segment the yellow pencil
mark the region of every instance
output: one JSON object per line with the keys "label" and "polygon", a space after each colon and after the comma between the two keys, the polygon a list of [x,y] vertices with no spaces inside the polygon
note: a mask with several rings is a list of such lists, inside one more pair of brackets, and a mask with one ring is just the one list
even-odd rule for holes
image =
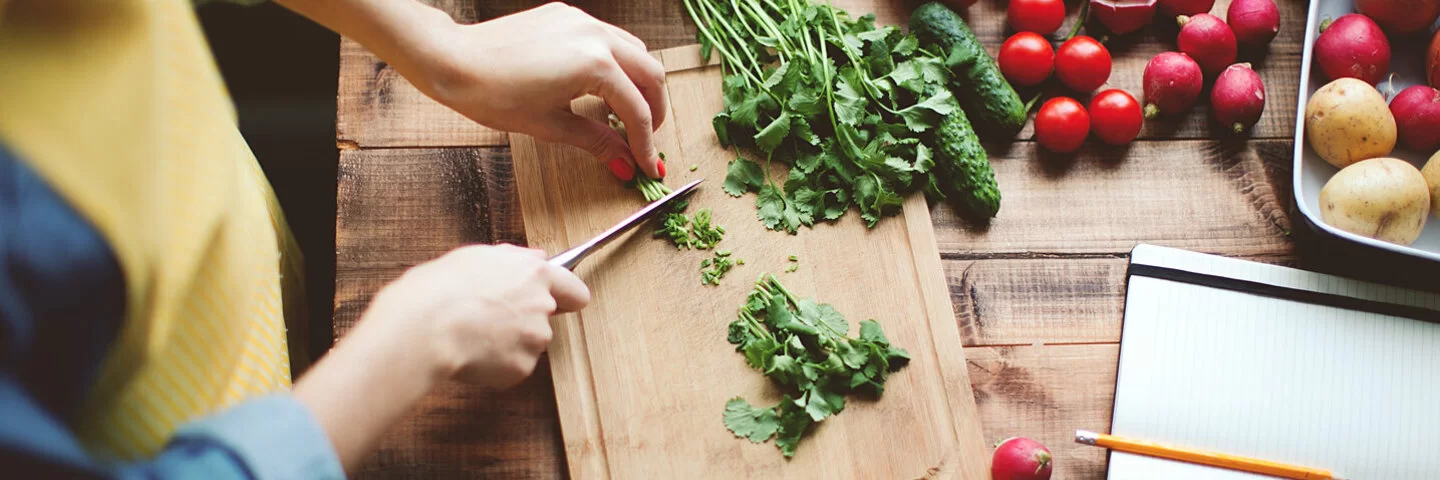
{"label": "yellow pencil", "polygon": [[1077,430],[1075,437],[1076,443],[1103,447],[1111,450],[1172,460],[1180,461],[1289,479],[1304,480],[1343,480],[1324,470],[1282,464],[1274,462],[1240,457],[1224,454],[1158,444],[1119,437],[1089,431]]}

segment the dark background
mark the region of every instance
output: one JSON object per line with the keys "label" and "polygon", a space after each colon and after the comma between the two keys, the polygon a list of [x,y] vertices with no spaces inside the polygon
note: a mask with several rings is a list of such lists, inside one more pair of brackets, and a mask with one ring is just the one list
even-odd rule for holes
{"label": "dark background", "polygon": [[238,111],[241,131],[271,181],[305,256],[309,316],[308,347],[315,356],[327,349],[333,338],[332,318],[334,289],[337,149],[335,143],[335,129],[339,36],[271,2],[250,7],[227,4],[209,4],[196,10]]}

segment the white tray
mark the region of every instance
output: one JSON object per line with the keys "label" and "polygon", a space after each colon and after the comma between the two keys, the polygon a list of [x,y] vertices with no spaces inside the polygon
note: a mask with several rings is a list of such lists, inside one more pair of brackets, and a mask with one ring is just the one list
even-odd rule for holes
{"label": "white tray", "polygon": [[[1300,94],[1295,125],[1296,129],[1294,176],[1294,194],[1299,210],[1318,229],[1333,236],[1363,245],[1430,260],[1440,262],[1440,218],[1429,217],[1420,237],[1411,245],[1403,246],[1352,234],[1332,227],[1324,223],[1320,215],[1318,196],[1322,187],[1338,170],[1318,156],[1306,143],[1304,130],[1305,108],[1311,94],[1328,82],[1318,68],[1312,68],[1313,47],[1321,21],[1354,12],[1352,0],[1311,0],[1308,17],[1302,61],[1299,90]],[[1393,87],[1396,93],[1407,87],[1424,82],[1423,72],[1424,54],[1430,39],[1429,34],[1402,39],[1390,36],[1392,52],[1391,71],[1397,75]],[[1398,146],[1391,156],[1409,161],[1419,169],[1434,151],[1426,153],[1411,151]],[[1384,92],[1389,80],[1377,86]]]}

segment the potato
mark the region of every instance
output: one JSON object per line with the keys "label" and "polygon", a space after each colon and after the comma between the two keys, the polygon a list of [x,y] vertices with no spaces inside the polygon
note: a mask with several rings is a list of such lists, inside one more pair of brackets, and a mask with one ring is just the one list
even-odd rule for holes
{"label": "potato", "polygon": [[1389,155],[1395,146],[1397,137],[1396,122],[1385,100],[1374,87],[1363,81],[1349,77],[1338,79],[1322,87],[1311,96],[1306,108],[1305,123],[1305,135],[1311,147],[1322,158],[1336,167],[1343,168],[1360,161]]}
{"label": "potato", "polygon": [[1407,246],[1416,240],[1424,227],[1431,204],[1430,189],[1420,171],[1407,162],[1394,158],[1382,157],[1358,162],[1346,167],[1331,178],[1321,190],[1319,198],[1323,222],[1347,232]]}
{"label": "potato", "polygon": [[1427,183],[1431,197],[1430,212],[1435,215],[1440,216],[1440,152],[1436,152],[1427,162],[1421,170],[1421,172]]}

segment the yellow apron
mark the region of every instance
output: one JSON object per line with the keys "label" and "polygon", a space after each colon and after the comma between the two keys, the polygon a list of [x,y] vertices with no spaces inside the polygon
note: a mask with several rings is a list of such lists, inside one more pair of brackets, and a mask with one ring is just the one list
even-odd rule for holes
{"label": "yellow apron", "polygon": [[266,179],[238,131],[236,116],[188,0],[119,0],[72,2],[45,0],[0,0],[0,138],[90,221],[109,242],[123,270],[127,292],[125,323],[102,365],[82,414],[70,424],[86,447],[98,456],[122,461],[156,454],[179,425],[254,395],[289,388],[290,372],[285,317],[302,313],[300,257]]}

